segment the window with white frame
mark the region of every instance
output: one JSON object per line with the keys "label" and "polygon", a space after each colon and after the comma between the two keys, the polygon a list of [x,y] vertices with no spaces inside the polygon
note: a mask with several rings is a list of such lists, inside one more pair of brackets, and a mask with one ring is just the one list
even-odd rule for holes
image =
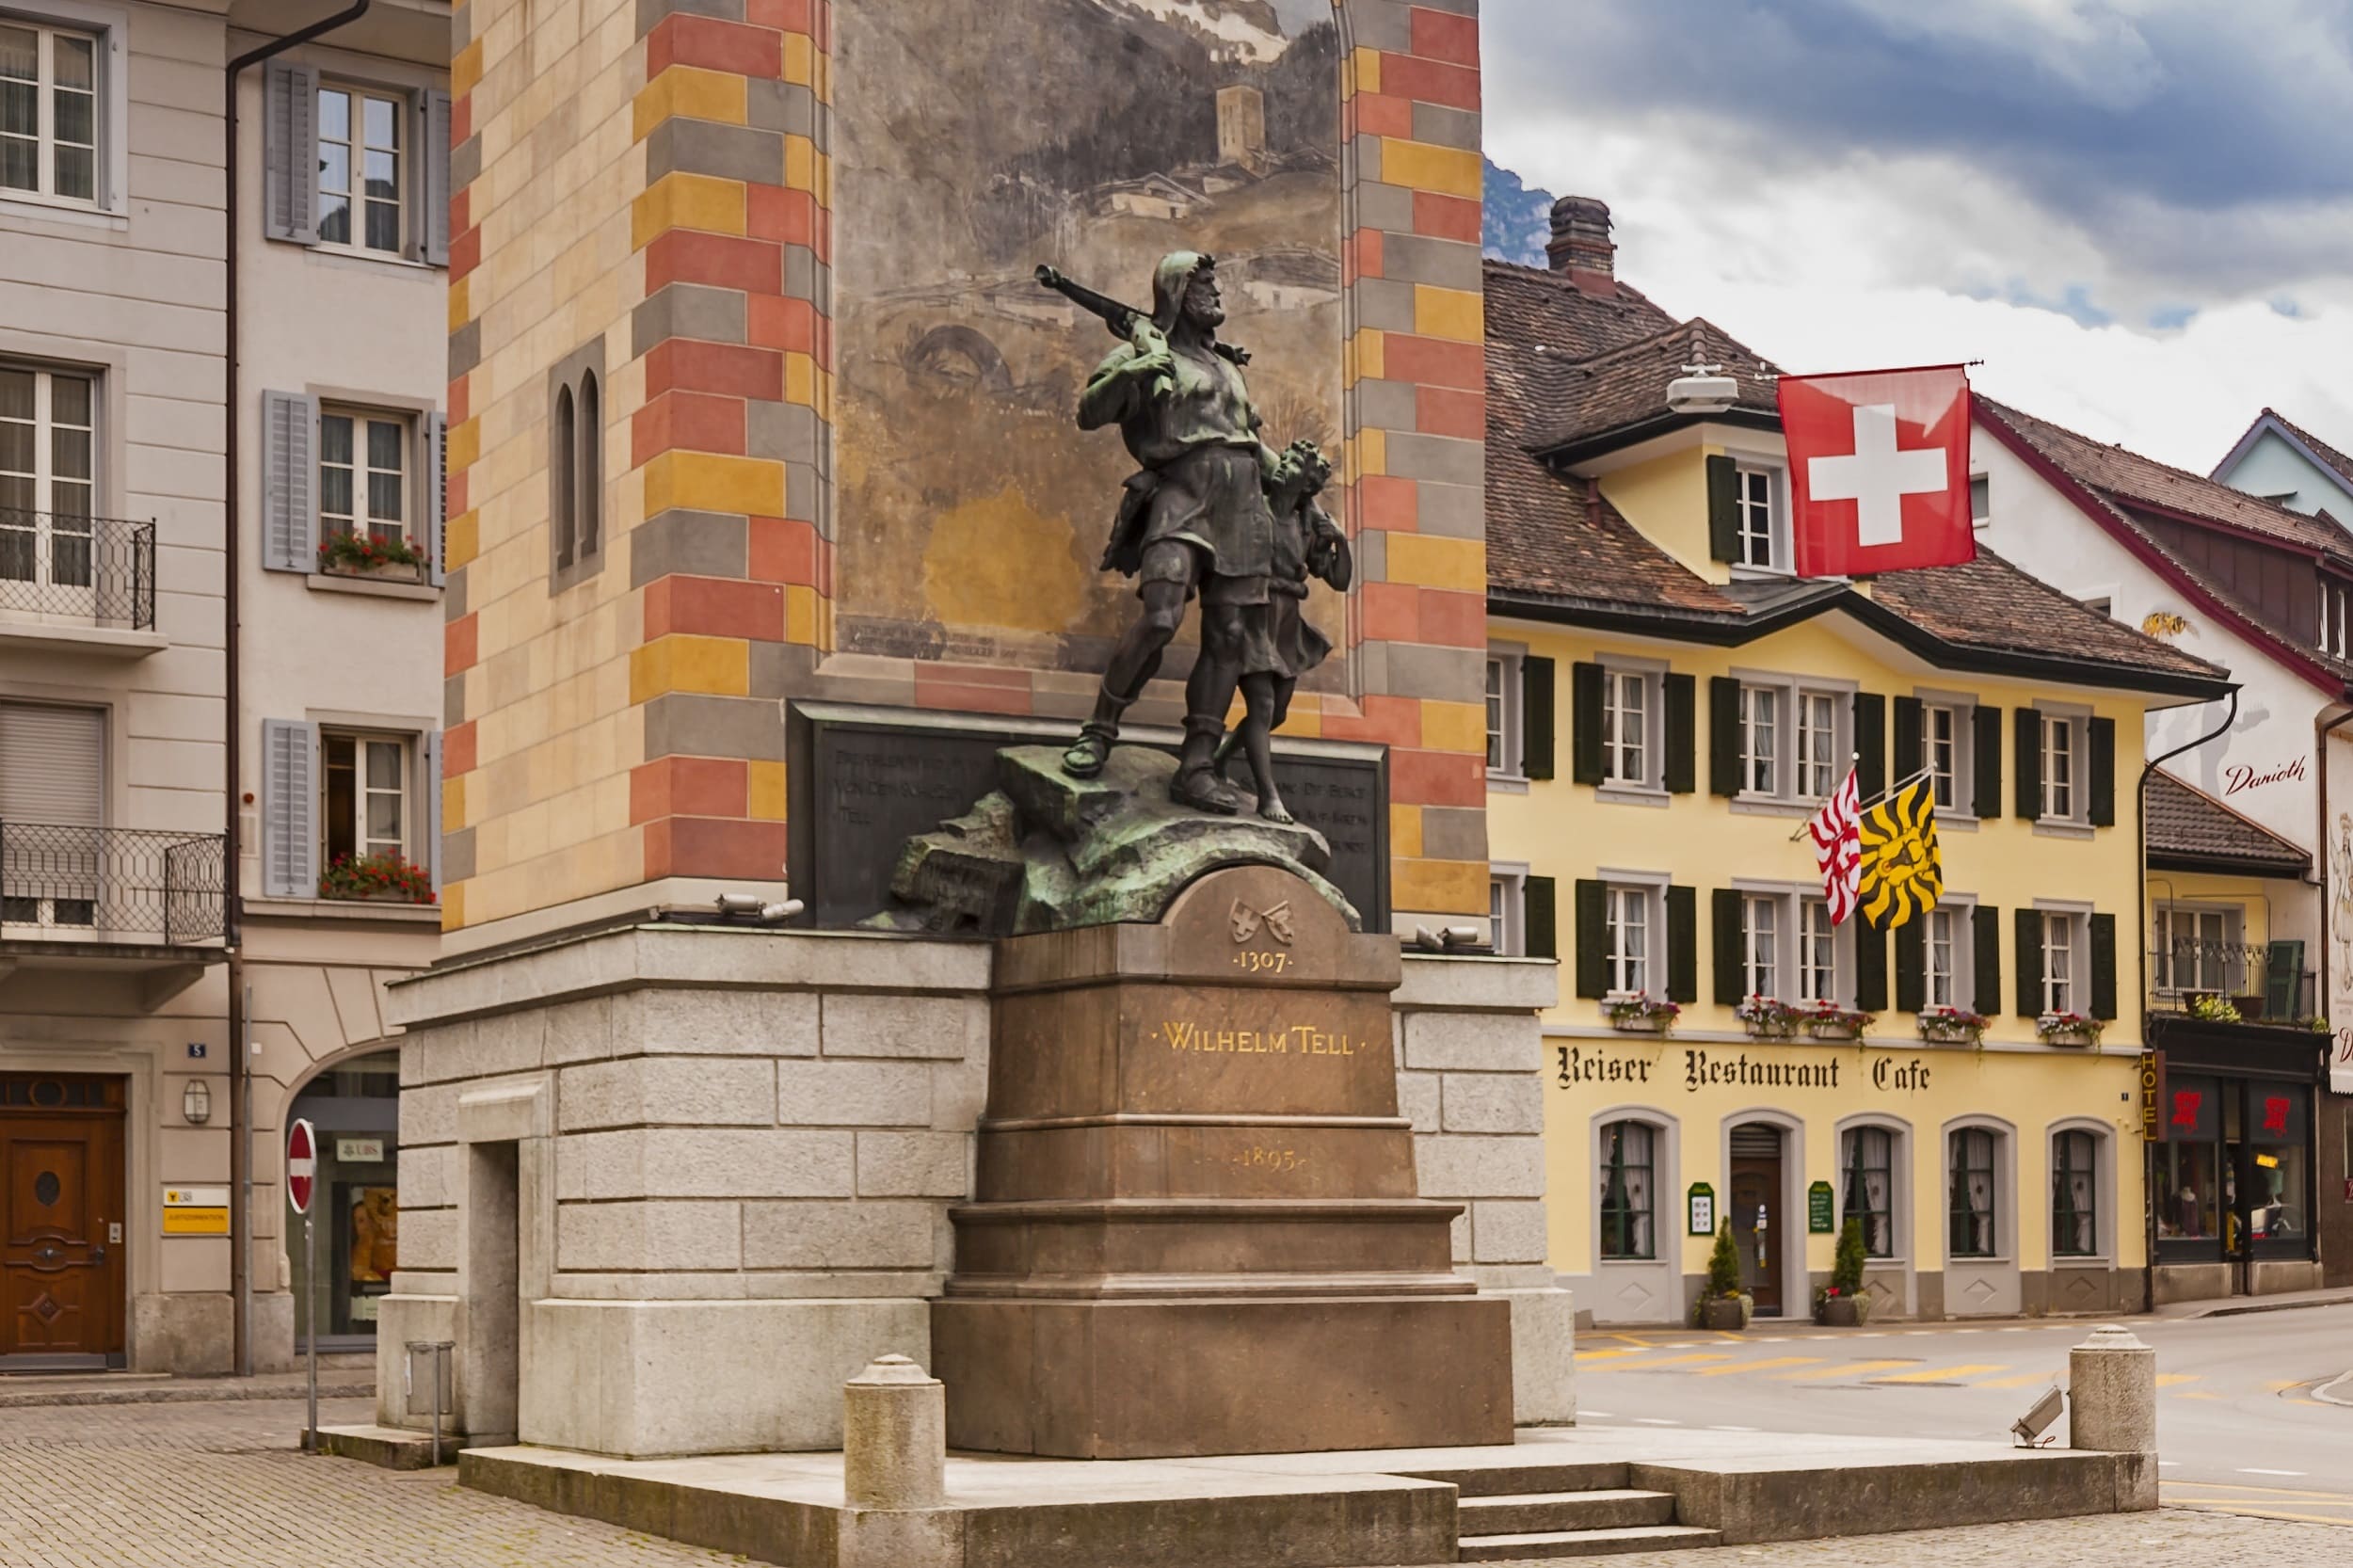
{"label": "window with white frame", "polygon": [[410,737],[381,733],[328,729],[320,731],[322,864],[390,854],[408,859],[409,822],[408,799],[413,742]]}
{"label": "window with white frame", "polygon": [[1979,474],[1971,476],[1969,490],[1973,526],[1983,527],[1990,521],[1990,475]]}
{"label": "window with white frame", "polygon": [[1782,680],[1744,678],[1739,694],[1741,762],[1740,793],[1747,798],[1766,797],[1790,804],[1824,799],[1836,789],[1852,759],[1849,739],[1850,696],[1843,692],[1808,686],[1794,679]]}
{"label": "window with white frame", "polygon": [[1800,1001],[1837,1004],[1838,998],[1835,931],[1828,905],[1822,899],[1802,898],[1798,901],[1798,985]]}
{"label": "window with white frame", "polygon": [[1841,1219],[1860,1221],[1866,1257],[1890,1257],[1895,1256],[1896,1208],[1893,1194],[1896,1134],[1885,1128],[1861,1127],[1848,1129],[1842,1136],[1841,1166],[1844,1189]]}
{"label": "window with white frame", "polygon": [[2041,815],[2042,819],[2072,823],[2081,818],[2086,804],[2081,781],[2080,748],[2084,727],[2078,718],[2044,710],[2041,714],[2042,798]]}
{"label": "window with white frame", "polygon": [[90,34],[0,17],[0,194],[13,193],[96,205],[99,195],[98,146],[100,40]]}
{"label": "window with white frame", "polygon": [[1925,936],[1926,952],[1924,1002],[1930,1008],[1959,1008],[1966,1005],[1962,999],[1970,995],[1963,983],[1962,967],[1971,959],[1971,933],[1965,925],[1970,910],[1943,903],[1928,913]]}
{"label": "window with white frame", "polygon": [[1934,803],[1939,811],[1950,811],[1956,808],[1961,774],[1961,736],[1969,722],[1963,711],[1950,704],[1925,703],[1921,710],[1923,762],[1932,785]]}
{"label": "window with white frame", "polygon": [[1744,684],[1740,693],[1742,752],[1742,783],[1745,792],[1773,795],[1781,793],[1782,706],[1785,693],[1780,688]]}
{"label": "window with white frame", "polygon": [[404,210],[405,168],[404,123],[411,114],[408,99],[399,95],[341,84],[321,85],[317,96],[317,232],[320,244],[392,255],[403,255],[407,242]]}
{"label": "window with white frame", "polygon": [[1496,871],[1491,872],[1490,888],[1491,942],[1495,952],[1501,956],[1523,956],[1526,952],[1526,872]]}
{"label": "window with white frame", "polygon": [[1655,943],[1654,889],[1644,887],[1611,884],[1606,889],[1605,915],[1605,952],[1607,987],[1611,993],[1630,995],[1649,991]]}
{"label": "window with white frame", "polygon": [[1744,984],[1747,995],[1779,999],[1779,976],[1780,911],[1783,900],[1779,895],[1744,894],[1742,898]]}
{"label": "window with white frame", "polygon": [[1487,755],[1485,763],[1490,773],[1515,778],[1521,774],[1525,749],[1522,726],[1522,655],[1509,650],[1491,650],[1486,660],[1484,696]]}
{"label": "window with white frame", "polygon": [[413,424],[408,415],[323,406],[319,415],[319,527],[322,539],[335,534],[370,537],[384,543],[407,538],[409,496],[408,465]]}
{"label": "window with white frame", "polygon": [[1742,465],[1736,470],[1736,495],[1738,528],[1738,565],[1770,570],[1785,569],[1787,564],[1779,547],[1777,508],[1775,503],[1777,475],[1772,470]]}
{"label": "window with white frame", "polygon": [[2340,658],[2347,657],[2348,638],[2348,599],[2353,597],[2353,591],[2343,582],[2325,576],[2319,581],[2318,628],[2317,644],[2321,650]]}
{"label": "window with white frame", "polygon": [[1954,1257],[1992,1257],[1996,1256],[1998,1241],[1995,1205],[1997,1134],[1986,1128],[1959,1128],[1948,1139],[1948,1256]]}
{"label": "window with white frame", "polygon": [[1630,787],[1648,787],[1652,781],[1650,736],[1652,677],[1642,671],[1609,668],[1603,673],[1605,698],[1602,712],[1602,743],[1605,783]]}
{"label": "window with white frame", "polygon": [[87,589],[93,585],[93,514],[96,500],[95,444],[97,381],[90,374],[0,363],[0,582],[56,588]]}
{"label": "window with white frame", "polygon": [[2046,911],[2041,913],[2042,1008],[2047,1015],[2082,1011],[2088,995],[2081,975],[2085,927],[2085,917],[2074,912]]}
{"label": "window with white frame", "polygon": [[1656,1129],[1647,1124],[1629,1120],[1611,1123],[1601,1128],[1601,1157],[1597,1186],[1600,1197],[1601,1256],[1612,1260],[1646,1260],[1656,1257],[1654,1184]]}
{"label": "window with white frame", "polygon": [[1783,1000],[1842,1003],[1838,936],[1825,901],[1790,890],[1745,890],[1740,893],[1742,973],[1745,994]]}
{"label": "window with white frame", "polygon": [[1837,738],[1839,699],[1826,693],[1803,692],[1798,693],[1798,773],[1796,788],[1800,798],[1823,800],[1836,788],[1839,776]]}
{"label": "window with white frame", "polygon": [[2236,995],[2244,991],[2245,954],[2240,946],[2244,911],[2227,906],[2201,907],[2165,902],[2153,910],[2154,927],[2153,950],[2154,987],[2159,993],[2208,992]]}
{"label": "window with white frame", "polygon": [[2053,1183],[2052,1250],[2055,1256],[2089,1257],[2099,1254],[2098,1215],[2099,1191],[2098,1169],[2099,1135],[2085,1129],[2065,1129],[2054,1134],[2052,1162]]}

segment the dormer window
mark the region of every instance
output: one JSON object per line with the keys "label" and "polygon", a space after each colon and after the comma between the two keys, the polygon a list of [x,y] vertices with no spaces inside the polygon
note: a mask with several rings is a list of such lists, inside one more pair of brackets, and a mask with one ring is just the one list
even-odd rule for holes
{"label": "dormer window", "polygon": [[2353,588],[2342,581],[2324,576],[2319,582],[2318,627],[2316,644],[2322,652],[2340,658],[2348,657],[2348,600],[2353,598]]}
{"label": "dormer window", "polygon": [[1711,557],[1731,565],[1737,573],[1785,573],[1791,569],[1792,554],[1784,469],[1775,460],[1717,453],[1706,458]]}
{"label": "dormer window", "polygon": [[1739,564],[1769,570],[1781,568],[1775,549],[1775,522],[1773,502],[1773,474],[1765,469],[1742,466],[1737,470],[1740,546]]}

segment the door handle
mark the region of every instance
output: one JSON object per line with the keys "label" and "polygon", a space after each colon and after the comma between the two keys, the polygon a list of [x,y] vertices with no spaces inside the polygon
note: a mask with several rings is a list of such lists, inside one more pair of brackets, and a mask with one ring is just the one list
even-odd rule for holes
{"label": "door handle", "polygon": [[93,1264],[103,1263],[106,1256],[106,1248],[103,1243],[92,1246],[89,1253],[89,1261]]}

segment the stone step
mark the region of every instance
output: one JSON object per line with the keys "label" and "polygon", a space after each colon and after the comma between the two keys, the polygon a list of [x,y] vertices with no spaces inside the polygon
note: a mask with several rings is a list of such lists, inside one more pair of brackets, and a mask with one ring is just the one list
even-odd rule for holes
{"label": "stone step", "polygon": [[1577,1462],[1505,1465],[1465,1465],[1385,1472],[1417,1479],[1451,1482],[1463,1498],[1620,1489],[1629,1485],[1630,1466],[1625,1463]]}
{"label": "stone step", "polygon": [[1468,1537],[1555,1531],[1584,1531],[1669,1524],[1674,1520],[1675,1499],[1672,1494],[1630,1489],[1604,1489],[1537,1494],[1464,1497],[1458,1505],[1458,1534]]}
{"label": "stone step", "polygon": [[1563,1531],[1551,1531],[1465,1538],[1460,1541],[1459,1560],[1465,1562],[1612,1555],[1639,1551],[1712,1547],[1721,1544],[1721,1531],[1681,1526],[1648,1526],[1636,1528]]}

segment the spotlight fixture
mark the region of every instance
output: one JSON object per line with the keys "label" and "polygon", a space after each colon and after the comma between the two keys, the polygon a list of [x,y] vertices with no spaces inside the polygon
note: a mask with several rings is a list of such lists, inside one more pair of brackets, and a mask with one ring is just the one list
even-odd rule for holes
{"label": "spotlight fixture", "polygon": [[1665,396],[1671,412],[1680,414],[1702,414],[1721,412],[1731,408],[1737,401],[1739,387],[1737,379],[1721,374],[1721,366],[1709,364],[1687,364],[1683,368],[1685,374],[1670,381]]}
{"label": "spotlight fixture", "polygon": [[2056,1434],[2043,1435],[2059,1417],[2065,1407],[2065,1395],[2055,1384],[2010,1429],[2020,1441],[2017,1446],[2026,1448],[2047,1447],[2056,1441]]}

